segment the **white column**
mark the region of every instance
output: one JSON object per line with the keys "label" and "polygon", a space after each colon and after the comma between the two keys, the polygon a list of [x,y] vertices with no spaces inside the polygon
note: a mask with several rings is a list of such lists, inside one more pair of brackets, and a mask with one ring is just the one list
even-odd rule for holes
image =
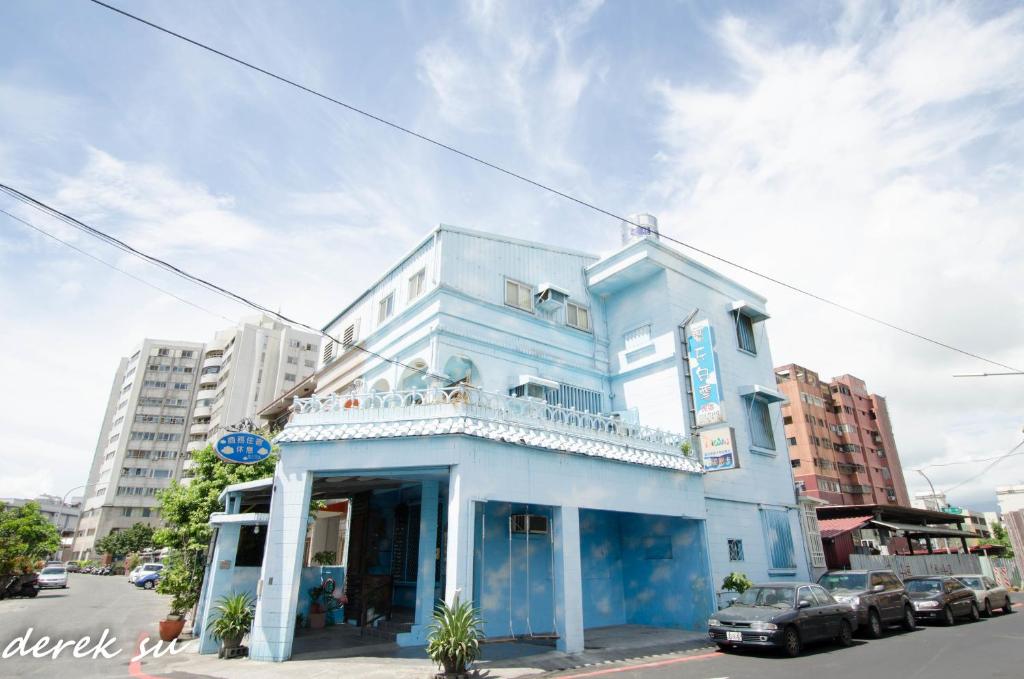
{"label": "white column", "polygon": [[250,657],[256,660],[283,661],[290,657],[293,639],[297,601],[300,595],[301,565],[308,522],[312,475],[306,470],[285,471],[280,462],[275,472],[266,545],[254,622],[250,638]]}
{"label": "white column", "polygon": [[584,646],[582,590],[580,544],[578,507],[573,506],[554,507],[553,527],[555,572],[554,577],[556,602],[556,621],[559,637],[556,646],[559,651],[571,653],[583,652]]}
{"label": "white column", "polygon": [[[223,524],[218,527],[216,543],[212,561],[207,565],[205,589],[202,602],[198,610],[198,620],[193,622],[193,634],[199,633],[201,639],[199,651],[202,654],[212,654],[218,652],[219,644],[207,632],[205,628],[220,597],[231,594],[232,577],[241,529],[240,524]],[[225,567],[221,567],[222,562],[226,562]]]}
{"label": "white column", "polygon": [[445,600],[450,606],[458,595],[460,602],[472,598],[474,508],[474,503],[466,497],[465,481],[457,466],[452,468],[449,486],[447,523],[447,539],[445,591]]}
{"label": "white column", "polygon": [[425,642],[435,603],[436,551],[438,524],[438,511],[439,483],[436,479],[422,482],[420,518],[419,528],[418,563],[415,614],[415,623],[409,633],[399,635],[397,641],[402,646],[419,645]]}

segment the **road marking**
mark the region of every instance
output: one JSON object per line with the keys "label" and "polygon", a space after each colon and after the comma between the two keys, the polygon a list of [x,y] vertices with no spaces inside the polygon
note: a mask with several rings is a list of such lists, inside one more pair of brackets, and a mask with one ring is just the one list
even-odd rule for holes
{"label": "road marking", "polygon": [[[129,664],[129,674],[136,679],[160,679],[142,671],[142,664],[140,660],[132,660]],[[135,655],[138,655],[141,650],[142,640],[150,638],[149,634],[145,632],[141,632],[136,643],[136,651]]]}
{"label": "road marking", "polygon": [[723,656],[716,652],[705,653],[705,654],[675,658],[667,660],[641,664],[603,669],[587,673],[568,675],[569,679],[577,679],[585,677],[593,677],[616,673],[660,667],[692,661],[708,659]]}

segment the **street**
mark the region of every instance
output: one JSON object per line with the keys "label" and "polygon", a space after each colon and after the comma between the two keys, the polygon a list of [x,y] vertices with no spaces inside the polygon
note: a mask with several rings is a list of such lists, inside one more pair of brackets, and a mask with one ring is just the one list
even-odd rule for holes
{"label": "street", "polygon": [[562,677],[585,677],[703,679],[790,679],[794,677],[818,677],[826,679],[876,679],[927,677],[931,679],[982,679],[1017,678],[1023,676],[1021,645],[1024,641],[1024,595],[1016,594],[1013,599],[1018,612],[1008,615],[999,614],[975,623],[961,622],[954,627],[920,626],[912,634],[893,630],[881,639],[869,641],[859,637],[851,649],[828,645],[809,646],[801,657],[791,659],[776,653],[747,651],[724,653],[708,649],[676,657],[668,656],[640,662],[621,663],[561,673]]}
{"label": "street", "polygon": [[[32,633],[26,644],[29,654],[0,658],[0,677],[43,677],[64,676],[76,679],[129,676],[129,661],[135,653],[140,635],[147,633],[157,640],[157,623],[168,611],[168,597],[130,585],[125,576],[107,576],[71,574],[69,589],[45,589],[34,599],[6,599],[0,602],[0,649],[8,650],[12,642],[32,628]],[[38,650],[52,649],[57,640],[78,641],[87,635],[91,640],[81,646],[82,651],[89,649],[88,657],[73,658],[73,645],[61,651],[56,660],[48,656],[34,657],[29,652],[45,636],[51,640]],[[117,639],[105,647],[108,653],[120,652],[115,658],[93,657],[96,641],[103,638],[105,631],[107,640]]]}

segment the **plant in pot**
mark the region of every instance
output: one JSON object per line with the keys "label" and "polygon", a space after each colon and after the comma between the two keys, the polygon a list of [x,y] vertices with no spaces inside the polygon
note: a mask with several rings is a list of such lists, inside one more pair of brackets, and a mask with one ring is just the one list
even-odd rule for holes
{"label": "plant in pot", "polygon": [[452,679],[465,677],[469,666],[481,656],[481,641],[485,638],[482,630],[483,622],[479,615],[479,610],[473,607],[470,602],[460,603],[457,598],[451,606],[441,601],[434,610],[433,619],[429,627],[426,651],[431,660],[444,670],[442,676]]}
{"label": "plant in pot", "polygon": [[227,651],[239,648],[243,637],[250,631],[254,616],[254,601],[247,593],[225,595],[219,599],[214,609],[214,613],[209,624],[210,635],[216,641],[221,641],[221,656],[225,656]]}
{"label": "plant in pot", "polygon": [[178,555],[174,555],[160,572],[159,581],[156,588],[159,593],[171,595],[171,610],[164,620],[159,621],[160,639],[166,642],[174,640],[181,634],[184,627],[186,614],[194,608],[199,598],[202,574],[195,560]]}
{"label": "plant in pot", "polygon": [[325,592],[323,585],[319,585],[308,590],[311,601],[310,609],[308,617],[309,621],[309,627],[312,629],[321,629],[325,627],[326,623],[326,605],[324,600]]}

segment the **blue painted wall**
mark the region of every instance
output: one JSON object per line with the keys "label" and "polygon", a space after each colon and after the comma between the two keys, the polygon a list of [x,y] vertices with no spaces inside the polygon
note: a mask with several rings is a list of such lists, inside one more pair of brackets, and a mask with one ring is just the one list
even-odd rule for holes
{"label": "blue painted wall", "polygon": [[708,571],[702,522],[690,519],[588,510],[580,510],[581,556],[585,628],[622,624],[635,624],[700,629],[713,609],[713,593]]}

